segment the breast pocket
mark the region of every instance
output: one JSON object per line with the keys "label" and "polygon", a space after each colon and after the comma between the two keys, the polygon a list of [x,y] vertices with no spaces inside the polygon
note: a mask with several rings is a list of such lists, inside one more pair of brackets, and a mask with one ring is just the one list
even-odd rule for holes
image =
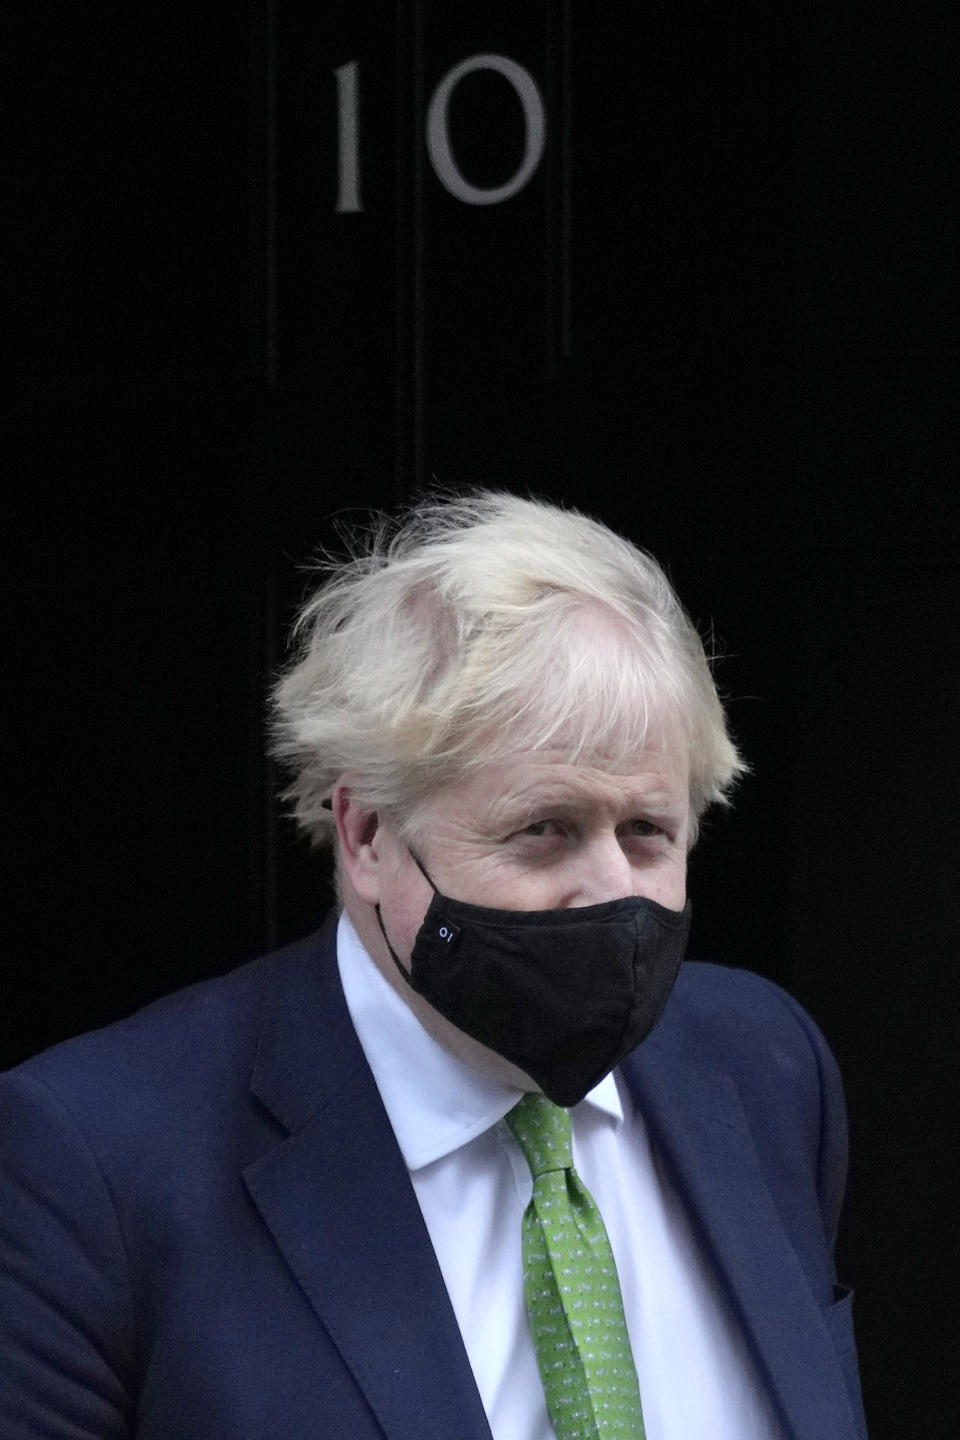
{"label": "breast pocket", "polygon": [[834,1302],[822,1311],[826,1326],[832,1337],[845,1381],[858,1435],[865,1440],[867,1435],[860,1384],[853,1321],[853,1291],[846,1286],[834,1286]]}
{"label": "breast pocket", "polygon": [[853,1324],[853,1290],[848,1287],[837,1285],[834,1289],[834,1302],[823,1311],[824,1319],[831,1334],[838,1353],[841,1357],[856,1357],[856,1348]]}

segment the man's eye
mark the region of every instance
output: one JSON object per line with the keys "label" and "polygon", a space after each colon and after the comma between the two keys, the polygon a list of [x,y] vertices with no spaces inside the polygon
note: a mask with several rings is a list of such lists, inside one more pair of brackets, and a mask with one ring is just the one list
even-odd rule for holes
{"label": "man's eye", "polygon": [[632,835],[644,837],[651,837],[660,835],[664,833],[661,827],[646,819],[638,818],[629,822],[629,830]]}
{"label": "man's eye", "polygon": [[547,820],[545,819],[532,822],[522,829],[521,834],[534,837],[547,836],[545,835],[556,833],[557,825],[557,821]]}

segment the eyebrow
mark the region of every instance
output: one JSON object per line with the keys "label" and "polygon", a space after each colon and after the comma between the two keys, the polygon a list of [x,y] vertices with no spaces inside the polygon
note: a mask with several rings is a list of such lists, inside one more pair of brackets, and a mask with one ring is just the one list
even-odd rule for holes
{"label": "eyebrow", "polygon": [[[583,786],[563,780],[533,781],[529,787],[510,797],[500,797],[491,808],[495,819],[524,817],[542,808],[579,808],[586,803],[589,809],[606,807],[606,800],[586,793]],[[647,790],[631,787],[617,790],[617,795],[624,809],[661,816],[673,813],[685,807],[685,797],[663,784],[659,783]]]}

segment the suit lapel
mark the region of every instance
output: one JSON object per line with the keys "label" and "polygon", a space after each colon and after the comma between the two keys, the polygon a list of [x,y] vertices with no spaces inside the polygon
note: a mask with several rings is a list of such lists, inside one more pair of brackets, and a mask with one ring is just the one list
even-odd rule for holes
{"label": "suit lapel", "polygon": [[331,929],[316,952],[287,970],[272,993],[262,1024],[260,1047],[252,1089],[291,1134],[243,1172],[248,1189],[285,1259],[347,1365],[389,1440],[420,1440],[429,1435],[455,1435],[466,1440],[490,1440],[490,1432],[442,1278],[404,1162],[346,1010],[334,961],[335,932]]}
{"label": "suit lapel", "polygon": [[789,1433],[798,1440],[810,1437],[853,1440],[858,1434],[834,1344],[767,1187],[734,1081],[678,1054],[678,1046],[665,1046],[656,1034],[622,1067],[658,1151],[664,1158],[700,1232],[777,1401]]}

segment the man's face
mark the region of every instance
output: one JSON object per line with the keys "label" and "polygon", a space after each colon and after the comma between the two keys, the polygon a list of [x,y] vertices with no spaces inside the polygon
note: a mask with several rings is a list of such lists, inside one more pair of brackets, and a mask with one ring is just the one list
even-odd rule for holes
{"label": "man's face", "polygon": [[[682,758],[667,751],[649,751],[628,775],[612,774],[602,768],[569,765],[559,753],[538,751],[486,766],[469,778],[450,784],[417,809],[412,847],[441,894],[473,904],[511,910],[536,910],[580,907],[629,896],[643,896],[676,911],[685,906],[688,835],[688,771]],[[367,865],[345,864],[354,897],[380,906],[382,920],[396,955],[406,966],[433,893],[394,826],[385,820],[365,846]],[[438,1041],[481,1068],[515,1081],[502,1060],[460,1033],[404,983],[370,917],[353,914],[361,935],[380,969]]]}

